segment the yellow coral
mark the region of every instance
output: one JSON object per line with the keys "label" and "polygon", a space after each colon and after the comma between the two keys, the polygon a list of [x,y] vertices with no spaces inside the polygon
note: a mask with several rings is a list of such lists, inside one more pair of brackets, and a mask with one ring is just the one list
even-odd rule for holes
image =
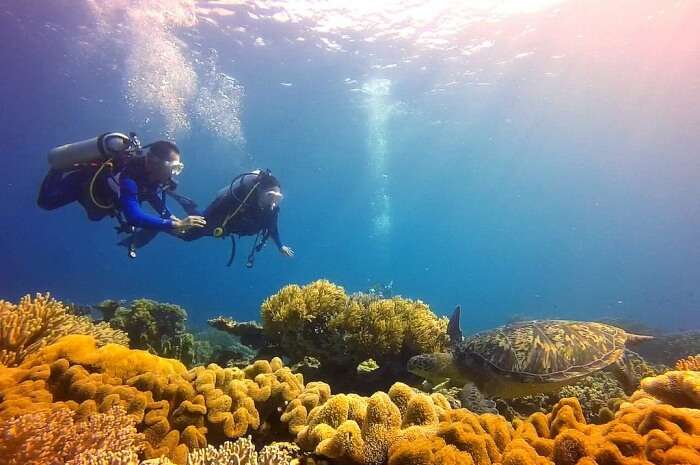
{"label": "yellow coral", "polygon": [[319,359],[324,367],[333,366],[356,367],[359,362],[372,358],[381,366],[385,360],[399,355],[408,356],[423,352],[445,351],[447,344],[447,319],[437,318],[423,302],[400,298],[384,299],[361,299],[348,296],[343,288],[325,280],[318,280],[305,286],[289,285],[264,301],[261,307],[261,317],[266,335],[278,344],[291,356],[300,359],[306,356],[312,356]]}
{"label": "yellow coral", "polygon": [[685,371],[689,370],[696,371],[700,371],[700,354],[688,357],[677,361],[675,366],[676,370],[681,371]]}
{"label": "yellow coral", "polygon": [[487,465],[498,463],[512,465],[542,465],[554,463],[558,465],[594,465],[691,464],[700,463],[700,411],[644,402],[633,402],[620,410],[615,419],[603,425],[587,425],[577,400],[570,398],[559,402],[550,414],[534,414],[528,420],[515,420],[513,429],[501,416],[489,414],[478,416],[462,409],[446,411],[442,414],[437,432],[432,426],[414,426],[399,432],[399,439],[389,448],[389,461],[391,465],[440,463],[441,457],[449,463],[469,463]]}
{"label": "yellow coral", "polygon": [[[445,407],[435,403],[432,397],[421,393],[416,393],[405,384],[395,383],[387,394],[379,391],[369,398],[365,398],[352,394],[340,394],[330,397],[325,403],[314,406],[307,415],[304,406],[298,402],[294,402],[288,406],[282,418],[290,423],[290,431],[298,431],[296,441],[304,449],[343,462],[361,464],[379,464],[385,462],[389,449],[398,439],[405,438],[409,443],[414,439],[425,437],[425,431],[437,429],[439,416],[446,412]],[[298,423],[306,413],[306,425],[299,428]],[[411,453],[404,450],[402,457],[411,457],[415,458]],[[452,456],[443,451],[445,461]],[[312,397],[311,405],[316,404],[316,397]]]}
{"label": "yellow coral", "polygon": [[310,382],[304,388],[303,392],[289,403],[281,416],[280,420],[288,426],[290,433],[297,436],[308,423],[308,413],[318,406],[324,404],[331,397],[330,387],[328,384],[320,382]]}
{"label": "yellow coral", "polygon": [[18,414],[67,406],[82,416],[107,411],[113,406],[120,406],[138,423],[146,438],[144,453],[149,458],[165,455],[177,463],[184,464],[189,450],[207,446],[207,435],[215,439],[239,437],[254,429],[273,430],[286,403],[298,397],[304,389],[302,375],[295,375],[278,359],[259,361],[243,370],[236,368],[222,368],[216,365],[195,368],[189,371],[178,361],[113,344],[98,348],[93,337],[77,335],[65,337],[28,357],[19,368],[0,367],[0,418],[5,419]]}
{"label": "yellow coral", "polygon": [[642,390],[660,401],[679,407],[700,408],[700,371],[671,371],[658,376],[643,379],[641,385]]}
{"label": "yellow coral", "polygon": [[0,300],[0,364],[7,366],[17,366],[29,355],[67,335],[76,334],[92,335],[95,339],[98,346],[110,343],[115,343],[128,346],[128,337],[124,332],[113,329],[106,323],[93,323],[88,317],[71,315],[66,306],[54,299],[48,294],[37,294],[33,300],[28,294],[22,298],[18,305],[5,301]]}

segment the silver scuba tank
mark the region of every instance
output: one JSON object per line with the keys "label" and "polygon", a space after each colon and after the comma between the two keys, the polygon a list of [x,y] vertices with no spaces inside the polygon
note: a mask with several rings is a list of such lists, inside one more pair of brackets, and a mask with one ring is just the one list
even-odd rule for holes
{"label": "silver scuba tank", "polygon": [[133,145],[130,137],[122,133],[114,132],[108,133],[89,139],[59,146],[50,150],[48,154],[48,160],[51,167],[57,170],[69,170],[74,168],[78,165],[95,161],[106,160],[119,153],[127,150]]}

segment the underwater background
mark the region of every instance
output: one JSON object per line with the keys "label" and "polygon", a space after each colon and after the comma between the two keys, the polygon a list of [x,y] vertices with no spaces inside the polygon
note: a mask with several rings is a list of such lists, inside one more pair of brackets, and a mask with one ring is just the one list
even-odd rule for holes
{"label": "underwater background", "polygon": [[[700,163],[700,36],[695,25],[700,6],[696,1],[384,1],[374,2],[254,1],[31,1],[0,2],[0,57],[4,63],[0,86],[0,194],[5,201],[0,241],[0,297],[14,302],[23,294],[46,290],[62,300],[91,304],[101,300],[146,297],[184,306],[195,324],[222,313],[256,320],[261,301],[287,284],[327,278],[353,292],[393,281],[393,293],[425,301],[437,314],[448,315],[456,303],[462,304],[464,331],[489,328],[517,317],[623,318],[670,330],[699,328]],[[295,258],[284,258],[270,244],[258,255],[253,270],[243,266],[253,238],[240,239],[235,265],[227,269],[229,242],[206,237],[191,244],[160,236],[133,260],[118,246],[113,221],[89,222],[77,204],[47,213],[36,206],[37,189],[47,169],[46,153],[51,147],[108,132],[134,130],[145,143],[166,137],[179,143],[185,165],[178,190],[205,206],[236,174],[263,166],[280,178],[285,196],[280,217],[281,240],[296,250]]]}

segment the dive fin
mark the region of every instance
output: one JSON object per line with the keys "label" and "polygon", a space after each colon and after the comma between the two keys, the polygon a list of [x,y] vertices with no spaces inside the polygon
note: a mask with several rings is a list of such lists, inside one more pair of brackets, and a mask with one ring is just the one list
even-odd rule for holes
{"label": "dive fin", "polygon": [[117,245],[122,246],[129,248],[133,248],[134,250],[139,249],[145,246],[153,240],[157,236],[159,232],[158,230],[140,229],[118,242]]}

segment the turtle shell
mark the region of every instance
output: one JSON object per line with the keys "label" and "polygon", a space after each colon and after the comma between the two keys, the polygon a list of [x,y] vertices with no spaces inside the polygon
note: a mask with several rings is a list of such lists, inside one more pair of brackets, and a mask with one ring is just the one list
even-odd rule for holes
{"label": "turtle shell", "polygon": [[601,323],[560,320],[523,321],[477,334],[467,339],[455,349],[456,360],[470,359],[479,367],[492,370],[497,374],[521,382],[539,382],[548,383],[561,382],[589,374],[604,368],[620,359],[624,352],[627,335],[622,329]]}

